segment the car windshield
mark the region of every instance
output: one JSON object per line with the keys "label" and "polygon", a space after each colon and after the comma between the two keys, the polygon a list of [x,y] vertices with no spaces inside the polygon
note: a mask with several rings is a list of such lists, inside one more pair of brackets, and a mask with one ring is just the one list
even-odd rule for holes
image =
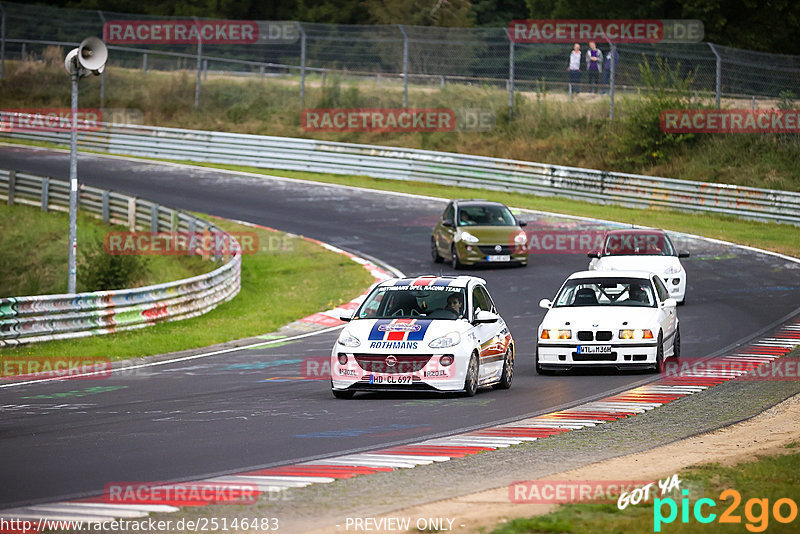
{"label": "car windshield", "polygon": [[655,307],[655,300],[651,284],[647,279],[633,278],[580,278],[568,280],[561,289],[557,296],[553,307],[608,306],[622,306]]}
{"label": "car windshield", "polygon": [[517,222],[515,218],[507,207],[502,205],[467,205],[465,206],[459,206],[457,222],[458,226],[516,226]]}
{"label": "car windshield", "polygon": [[662,233],[653,233],[636,232],[632,233],[614,233],[607,235],[604,246],[603,253],[604,256],[628,255],[646,255],[675,256],[676,254],[673,246],[667,235]]}
{"label": "car windshield", "polygon": [[444,286],[433,286],[422,288],[417,288],[413,286],[382,286],[375,289],[360,306],[355,316],[356,318],[375,319],[389,318],[393,319],[402,318],[421,318],[455,320],[465,315],[465,293],[464,288],[456,288]]}

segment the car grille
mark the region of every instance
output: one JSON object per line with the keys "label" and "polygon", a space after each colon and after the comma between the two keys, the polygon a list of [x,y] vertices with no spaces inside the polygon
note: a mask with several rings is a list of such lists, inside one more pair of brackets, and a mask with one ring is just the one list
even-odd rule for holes
{"label": "car grille", "polygon": [[394,374],[417,372],[423,368],[431,358],[432,354],[420,355],[392,355],[396,360],[395,365],[388,365],[386,361],[390,355],[358,354],[354,354],[354,358],[362,369],[368,372]]}
{"label": "car grille", "polygon": [[478,248],[482,254],[489,255],[508,255],[512,254],[512,250],[510,246],[506,245],[501,245],[501,250],[499,251],[495,250],[495,245],[479,245]]}
{"label": "car grille", "polygon": [[578,341],[610,341],[612,338],[612,331],[597,331],[596,333],[591,331],[578,331],[577,336]]}
{"label": "car grille", "polygon": [[613,352],[612,353],[598,354],[580,354],[576,352],[572,352],[572,360],[575,362],[604,361],[617,361],[617,353]]}

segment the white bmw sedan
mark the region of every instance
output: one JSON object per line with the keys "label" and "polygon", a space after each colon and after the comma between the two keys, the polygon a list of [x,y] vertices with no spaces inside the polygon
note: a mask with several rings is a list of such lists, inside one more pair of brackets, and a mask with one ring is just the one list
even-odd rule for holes
{"label": "white bmw sedan", "polygon": [[375,287],[351,317],[342,317],[350,322],[342,331],[331,352],[331,384],[333,395],[338,398],[350,398],[358,391],[464,391],[468,397],[474,395],[479,387],[491,385],[504,390],[511,386],[514,367],[514,342],[506,324],[498,313],[482,279],[471,276],[443,277],[423,276],[416,278],[391,279],[382,282]]}
{"label": "white bmw sedan", "polygon": [[689,253],[677,251],[668,236],[663,230],[647,229],[622,229],[609,231],[603,237],[603,248],[589,253],[590,262],[588,269],[593,270],[637,270],[650,271],[658,274],[667,288],[670,296],[680,304],[685,303],[686,293],[686,272],[679,259],[689,257]]}
{"label": "white bmw sedan", "polygon": [[653,273],[640,271],[583,271],[572,274],[564,283],[553,301],[544,299],[538,304],[548,310],[538,329],[538,340],[536,356],[536,369],[539,374],[546,374],[550,371],[589,366],[650,369],[656,372],[664,371],[666,357],[680,357],[680,334],[675,301],[670,295],[660,277]]}

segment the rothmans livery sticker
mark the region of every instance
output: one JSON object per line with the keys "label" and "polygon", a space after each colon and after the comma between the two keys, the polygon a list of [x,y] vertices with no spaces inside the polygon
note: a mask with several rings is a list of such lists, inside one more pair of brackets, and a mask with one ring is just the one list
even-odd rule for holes
{"label": "rothmans livery sticker", "polygon": [[426,332],[432,320],[428,319],[379,319],[374,324],[369,334],[370,348],[389,349],[416,349],[419,341],[423,340]]}

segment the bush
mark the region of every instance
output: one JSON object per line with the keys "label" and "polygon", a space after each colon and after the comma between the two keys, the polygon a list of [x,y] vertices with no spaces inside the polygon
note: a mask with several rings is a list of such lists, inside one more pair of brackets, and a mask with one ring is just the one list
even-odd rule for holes
{"label": "bush", "polygon": [[148,273],[147,265],[142,257],[134,255],[114,255],[106,253],[102,246],[97,240],[81,248],[81,264],[79,268],[79,277],[78,281],[82,291],[90,291],[122,289],[136,286]]}
{"label": "bush", "polygon": [[676,148],[693,143],[698,137],[694,134],[680,134],[666,133],[662,131],[660,121],[661,113],[666,110],[702,107],[693,100],[690,91],[694,78],[694,71],[682,75],[680,62],[673,69],[667,60],[658,58],[654,69],[643,55],[643,61],[639,66],[642,80],[646,88],[641,98],[634,102],[626,118],[622,123],[623,129],[619,138],[620,143],[619,160],[614,163],[629,169],[645,167],[662,163]]}

